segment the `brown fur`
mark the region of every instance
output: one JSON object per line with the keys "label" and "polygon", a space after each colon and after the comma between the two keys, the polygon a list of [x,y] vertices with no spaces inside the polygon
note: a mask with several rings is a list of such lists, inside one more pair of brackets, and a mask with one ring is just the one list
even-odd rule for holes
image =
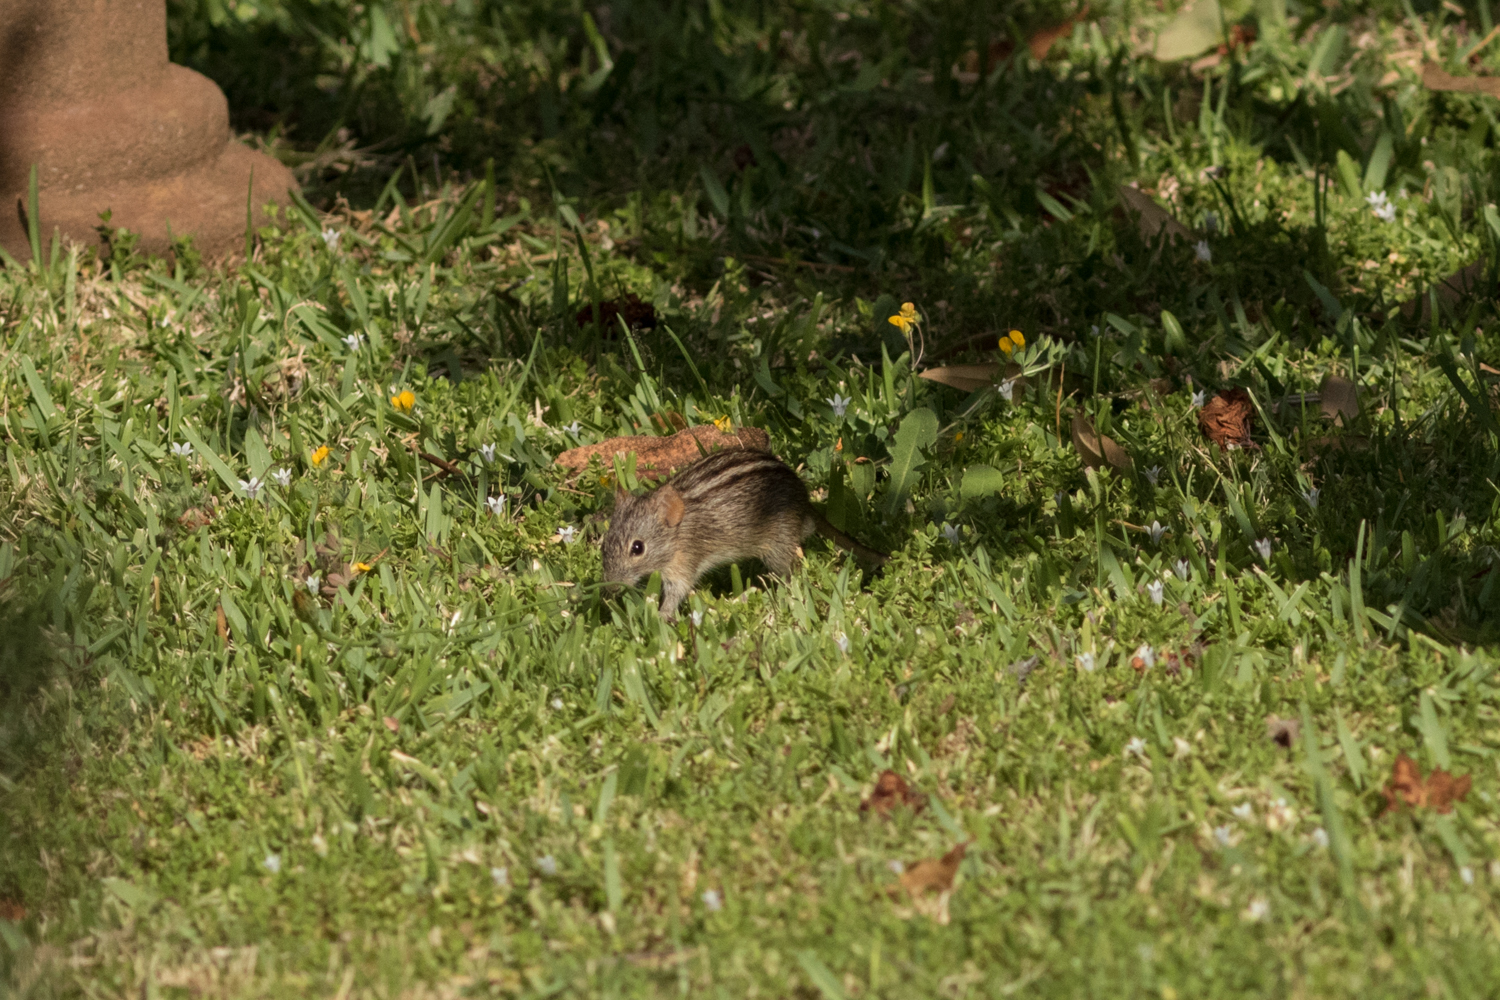
{"label": "brown fur", "polygon": [[801,553],[800,542],[815,532],[854,552],[869,570],[887,559],[834,528],[814,509],[804,483],[791,468],[767,452],[725,451],[705,457],[659,488],[639,498],[623,491],[617,492],[615,510],[602,546],[604,576],[606,583],[635,585],[655,571],[662,577],[661,614],[670,620],[702,575],[712,569],[747,558],[757,558],[775,575],[786,576]]}

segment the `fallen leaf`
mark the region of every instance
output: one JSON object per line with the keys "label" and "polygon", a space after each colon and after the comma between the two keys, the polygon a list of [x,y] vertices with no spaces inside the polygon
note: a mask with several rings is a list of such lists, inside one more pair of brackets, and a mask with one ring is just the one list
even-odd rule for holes
{"label": "fallen leaf", "polygon": [[878,777],[874,789],[869,798],[861,802],[860,812],[869,811],[881,816],[888,816],[893,809],[900,805],[907,805],[914,813],[924,810],[929,797],[910,788],[904,778],[892,770],[885,770]]}
{"label": "fallen leaf", "polygon": [[1330,374],[1324,381],[1320,390],[1321,414],[1344,426],[1359,415],[1360,409],[1357,387],[1349,380],[1341,376]]}
{"label": "fallen leaf", "polygon": [[616,455],[625,456],[634,451],[637,458],[636,472],[638,476],[645,475],[665,476],[670,470],[690,465],[703,455],[721,449],[741,449],[755,451],[769,451],[769,438],[765,430],[745,426],[734,432],[725,432],[712,425],[706,424],[688,428],[666,437],[641,435],[619,437],[566,451],[557,456],[554,463],[573,472],[583,471],[596,454],[607,466]]}
{"label": "fallen leaf", "polygon": [[26,909],[19,903],[11,900],[0,898],[0,920],[18,923],[26,919],[27,913]]}
{"label": "fallen leaf", "polygon": [[912,896],[917,897],[929,892],[945,893],[951,891],[956,874],[970,842],[966,841],[957,845],[940,858],[922,860],[915,863],[900,876],[900,883]]}
{"label": "fallen leaf", "polygon": [[1121,472],[1128,470],[1132,464],[1129,456],[1117,442],[1107,436],[1098,434],[1091,421],[1081,413],[1075,413],[1070,426],[1073,445],[1090,469],[1099,469],[1107,465]]}
{"label": "fallen leaf", "polygon": [[[1488,263],[1486,258],[1481,258],[1442,280],[1432,287],[1441,301],[1450,307],[1457,305],[1466,297],[1479,289],[1487,272]],[[1421,294],[1401,304],[1400,309],[1403,316],[1409,318],[1420,312],[1421,321],[1426,322],[1431,318],[1431,300],[1425,289]]]}
{"label": "fallen leaf", "polygon": [[1500,77],[1457,77],[1449,74],[1434,62],[1425,62],[1422,68],[1422,85],[1431,91],[1452,92],[1487,95],[1493,97],[1500,97]]}
{"label": "fallen leaf", "polygon": [[399,731],[400,725],[398,720],[391,716],[387,716],[382,719],[383,724],[390,732],[395,733]]}
{"label": "fallen leaf", "polygon": [[1174,218],[1155,200],[1133,185],[1121,185],[1118,189],[1120,200],[1126,208],[1138,215],[1138,223],[1142,236],[1148,241],[1156,240],[1164,227],[1171,236],[1190,242],[1198,238],[1196,233]]}
{"label": "fallen leaf", "polygon": [[918,373],[919,377],[966,392],[973,392],[994,385],[1002,366],[998,363],[956,365],[933,368]]}
{"label": "fallen leaf", "polygon": [[1451,813],[1454,803],[1465,798],[1473,781],[1470,775],[1456,776],[1441,769],[1435,769],[1424,780],[1415,761],[1401,752],[1394,761],[1392,778],[1383,790],[1387,803],[1386,812],[1394,811],[1402,802],[1412,808],[1428,808],[1439,813]]}
{"label": "fallen leaf", "polygon": [[184,511],[177,519],[178,525],[187,531],[195,531],[199,528],[212,522],[214,514],[210,511],[195,507],[191,507]]}
{"label": "fallen leaf", "polygon": [[1254,448],[1250,433],[1253,406],[1249,395],[1245,389],[1237,387],[1218,394],[1199,411],[1198,421],[1203,433],[1222,448],[1227,449],[1231,447]]}
{"label": "fallen leaf", "polygon": [[1292,719],[1282,719],[1273,713],[1265,717],[1267,738],[1283,748],[1290,749],[1300,737],[1300,724],[1298,720]]}
{"label": "fallen leaf", "polygon": [[1080,11],[1057,26],[1037,31],[1030,36],[1027,43],[1031,57],[1039,61],[1043,60],[1054,43],[1071,32],[1075,24],[1080,22],[1089,14],[1089,8],[1086,4]]}
{"label": "fallen leaf", "polygon": [[222,642],[227,645],[229,640],[229,633],[227,619],[222,604],[216,607],[216,627],[217,633]]}
{"label": "fallen leaf", "polygon": [[[658,323],[653,304],[643,301],[633,292],[622,297],[600,303],[601,329],[611,336],[617,331],[620,317],[624,318],[629,329],[654,329]],[[579,327],[588,326],[593,320],[593,304],[588,304],[578,311],[575,318]]]}

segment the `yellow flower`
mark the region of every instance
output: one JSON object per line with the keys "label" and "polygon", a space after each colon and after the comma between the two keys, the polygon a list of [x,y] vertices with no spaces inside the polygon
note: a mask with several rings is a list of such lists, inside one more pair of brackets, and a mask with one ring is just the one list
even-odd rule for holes
{"label": "yellow flower", "polygon": [[328,460],[330,453],[330,448],[325,445],[319,447],[310,454],[311,462],[314,467],[322,467]]}
{"label": "yellow flower", "polygon": [[399,393],[390,397],[390,402],[393,407],[401,412],[408,413],[413,410],[416,400],[415,395],[409,390],[404,390]]}
{"label": "yellow flower", "polygon": [[1026,344],[1026,339],[1020,330],[1010,330],[1009,337],[1017,347],[1025,348]]}
{"label": "yellow flower", "polygon": [[1024,335],[1018,330],[1012,330],[1006,335],[1001,337],[998,345],[1001,351],[1007,355],[1011,354],[1015,349],[1024,348],[1026,341]]}
{"label": "yellow flower", "polygon": [[964,431],[958,431],[955,435],[954,439],[955,443],[961,443],[964,437]]}
{"label": "yellow flower", "polygon": [[730,433],[733,427],[732,420],[727,414],[718,418],[714,419],[713,423],[715,427],[724,433]]}
{"label": "yellow flower", "polygon": [[366,573],[373,569],[373,565],[365,562],[356,562],[353,567],[354,571],[357,573]]}
{"label": "yellow flower", "polygon": [[917,314],[913,303],[907,302],[902,305],[899,313],[889,317],[889,322],[899,328],[905,334],[909,332],[911,328],[919,322]]}
{"label": "yellow flower", "polygon": [[998,347],[1004,354],[1009,355],[1014,350],[1014,346],[1008,336],[1002,336],[999,341]]}

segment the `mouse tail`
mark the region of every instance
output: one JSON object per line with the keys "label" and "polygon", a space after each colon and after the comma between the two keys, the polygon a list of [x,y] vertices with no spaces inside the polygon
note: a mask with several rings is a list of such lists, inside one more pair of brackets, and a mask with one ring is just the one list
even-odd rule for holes
{"label": "mouse tail", "polygon": [[815,513],[813,519],[816,532],[835,544],[847,550],[853,555],[860,567],[868,573],[873,573],[889,561],[889,555],[868,547],[833,525],[823,515]]}

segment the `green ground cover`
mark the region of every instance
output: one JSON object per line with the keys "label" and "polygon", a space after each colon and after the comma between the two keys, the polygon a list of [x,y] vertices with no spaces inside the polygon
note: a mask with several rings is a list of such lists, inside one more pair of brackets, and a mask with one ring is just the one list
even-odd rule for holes
{"label": "green ground cover", "polygon": [[[492,996],[939,997],[1489,996],[1500,979],[1500,657],[1500,467],[1493,267],[1482,263],[1475,293],[1437,295],[1432,286],[1468,263],[1500,261],[1500,129],[1492,99],[1423,89],[1423,54],[1459,75],[1500,69],[1488,6],[1226,6],[1234,49],[1160,62],[1148,50],[1173,13],[1127,2],[1098,7],[1035,60],[1025,42],[1071,10],[916,3],[721,4],[223,3],[172,4],[173,55],[221,81],[244,129],[303,171],[307,197],[256,237],[250,259],[207,268],[190,250],[146,261],[117,233],[108,257],[36,234],[37,262],[0,267],[0,503],[0,989],[21,997]],[[709,576],[674,625],[656,616],[651,591],[601,594],[598,549],[616,482],[637,486],[629,464],[568,476],[552,462],[567,447],[706,423],[762,427],[840,525],[894,557],[873,579],[821,541],[789,580],[764,580],[753,563]],[[1199,407],[1236,386],[1251,399],[1252,447],[1225,450],[1199,429]],[[1119,200],[1133,181],[1193,233],[1155,236]],[[910,894],[901,875],[966,843],[949,891]],[[1335,377],[1356,386],[1358,408],[1334,422],[1295,401]],[[1072,438],[1075,421],[1117,440],[1130,466],[1089,469]],[[860,807],[889,768],[927,799],[884,815]],[[593,324],[596,306],[632,294],[651,306],[655,325]],[[1428,803],[1387,808],[1401,754],[1425,777]],[[951,386],[918,373],[999,360],[1001,384]],[[887,319],[910,300],[921,322],[908,338]],[[1012,329],[1027,346],[1003,360],[993,345]]]}

